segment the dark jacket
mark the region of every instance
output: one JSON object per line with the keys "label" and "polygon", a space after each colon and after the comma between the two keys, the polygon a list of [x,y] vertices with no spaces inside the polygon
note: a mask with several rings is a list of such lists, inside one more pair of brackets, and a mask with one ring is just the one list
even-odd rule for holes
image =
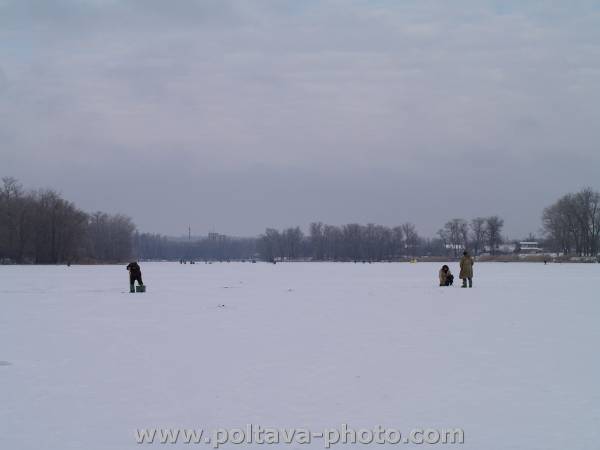
{"label": "dark jacket", "polygon": [[141,269],[137,262],[131,262],[127,267],[127,269],[132,277],[141,277]]}

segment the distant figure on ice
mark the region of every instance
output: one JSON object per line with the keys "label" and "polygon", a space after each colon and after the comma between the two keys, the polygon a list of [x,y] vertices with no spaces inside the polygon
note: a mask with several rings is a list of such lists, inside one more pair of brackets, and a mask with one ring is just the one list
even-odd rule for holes
{"label": "distant figure on ice", "polygon": [[130,284],[130,292],[133,293],[135,292],[135,281],[137,281],[139,286],[143,286],[142,276],[141,272],[141,268],[137,262],[132,262],[126,267],[129,272]]}
{"label": "distant figure on ice", "polygon": [[462,257],[460,261],[460,272],[459,276],[463,281],[462,288],[467,288],[467,279],[468,281],[468,287],[472,288],[473,269],[474,261],[467,251],[464,251]]}
{"label": "distant figure on ice", "polygon": [[450,271],[448,266],[447,265],[443,265],[439,272],[439,278],[440,286],[452,286],[453,284],[454,277]]}

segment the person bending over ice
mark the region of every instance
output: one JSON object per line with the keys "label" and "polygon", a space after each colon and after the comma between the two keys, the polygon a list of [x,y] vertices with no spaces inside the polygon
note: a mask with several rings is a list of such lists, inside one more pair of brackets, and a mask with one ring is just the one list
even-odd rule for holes
{"label": "person bending over ice", "polygon": [[137,281],[139,286],[143,286],[142,276],[141,272],[141,268],[137,262],[132,262],[126,267],[129,272],[130,282],[130,292],[133,293],[135,292],[135,281]]}
{"label": "person bending over ice", "polygon": [[439,272],[439,278],[440,286],[452,286],[453,284],[454,277],[450,271],[448,266],[447,265],[443,265]]}

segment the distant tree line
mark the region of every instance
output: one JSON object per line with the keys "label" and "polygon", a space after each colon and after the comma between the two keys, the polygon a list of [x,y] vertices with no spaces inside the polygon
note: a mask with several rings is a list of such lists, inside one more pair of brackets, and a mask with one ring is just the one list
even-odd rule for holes
{"label": "distant tree line", "polygon": [[309,235],[305,236],[299,227],[290,228],[280,231],[269,228],[259,237],[257,247],[262,258],[271,261],[279,259],[308,259],[320,261],[333,261],[360,260],[375,261],[396,259],[405,256],[416,256],[422,249],[422,244],[425,240],[420,237],[413,224],[407,223],[392,228],[374,224],[363,225],[354,223],[340,226],[328,225],[321,222],[312,222],[309,228]]}
{"label": "distant tree line", "polygon": [[597,256],[600,249],[600,193],[589,188],[585,188],[578,192],[566,194],[550,206],[545,209],[542,216],[543,228],[547,238],[547,243],[552,250],[565,254],[574,254],[580,256]]}
{"label": "distant tree line", "polygon": [[256,238],[240,238],[221,235],[215,239],[204,237],[191,240],[170,238],[159,234],[141,233],[136,232],[133,237],[134,254],[140,259],[145,260],[207,260],[214,261],[241,260],[254,258],[256,253]]}
{"label": "distant tree line", "polygon": [[[0,188],[0,262],[32,263],[99,262],[122,262],[134,257],[145,260],[235,260],[259,257],[264,260],[367,261],[399,260],[423,256],[437,256],[458,257],[465,248],[475,255],[499,253],[501,245],[505,240],[502,236],[504,221],[499,216],[477,217],[469,221],[458,218],[447,221],[434,238],[423,238],[411,222],[391,227],[369,223],[365,225],[354,223],[339,226],[315,222],[311,223],[306,236],[298,226],[280,230],[268,228],[259,237],[235,238],[212,233],[206,238],[178,239],[150,233],[139,233],[130,217],[99,212],[87,214],[52,190],[26,191],[14,178],[3,178]],[[578,192],[566,194],[543,211],[544,247],[548,250],[567,255],[596,256],[600,250],[600,194],[589,187]]]}
{"label": "distant tree line", "polygon": [[131,220],[126,216],[101,213],[87,214],[52,190],[25,191],[21,185],[13,178],[3,178],[0,193],[0,261],[5,262],[46,264],[65,263],[77,261],[102,262],[112,262],[123,261],[129,258],[132,252],[132,235],[135,228]]}
{"label": "distant tree line", "polygon": [[485,218],[476,218],[469,223],[462,219],[454,219],[448,222],[434,239],[421,238],[412,222],[392,227],[373,224],[362,225],[355,223],[337,226],[314,222],[310,224],[309,233],[306,237],[298,226],[280,231],[269,227],[258,239],[257,248],[262,258],[269,261],[282,260],[307,259],[320,261],[390,261],[425,256],[456,256],[465,249],[472,249],[476,255],[487,247],[494,254],[502,242],[501,232],[504,222],[497,216]]}
{"label": "distant tree line", "polygon": [[502,234],[502,230],[504,223],[503,219],[497,216],[491,216],[489,217],[477,217],[468,222],[463,219],[453,219],[447,222],[442,229],[438,230],[438,235],[442,242],[445,251],[442,255],[452,254],[455,258],[466,249],[470,249],[472,254],[477,255],[484,251],[494,255],[497,253],[500,245],[503,241]]}

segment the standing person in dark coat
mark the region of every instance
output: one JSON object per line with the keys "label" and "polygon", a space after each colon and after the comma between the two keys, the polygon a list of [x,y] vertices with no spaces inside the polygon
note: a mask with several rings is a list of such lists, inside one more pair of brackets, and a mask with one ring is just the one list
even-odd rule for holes
{"label": "standing person in dark coat", "polygon": [[143,286],[142,276],[141,272],[141,268],[137,262],[132,262],[126,267],[129,272],[130,282],[130,291],[131,293],[135,292],[135,281],[137,281],[139,286]]}
{"label": "standing person in dark coat", "polygon": [[470,288],[472,287],[473,269],[474,261],[467,251],[464,251],[462,257],[460,261],[460,272],[459,276],[463,281],[462,288],[467,288],[467,279],[468,281],[468,287]]}

